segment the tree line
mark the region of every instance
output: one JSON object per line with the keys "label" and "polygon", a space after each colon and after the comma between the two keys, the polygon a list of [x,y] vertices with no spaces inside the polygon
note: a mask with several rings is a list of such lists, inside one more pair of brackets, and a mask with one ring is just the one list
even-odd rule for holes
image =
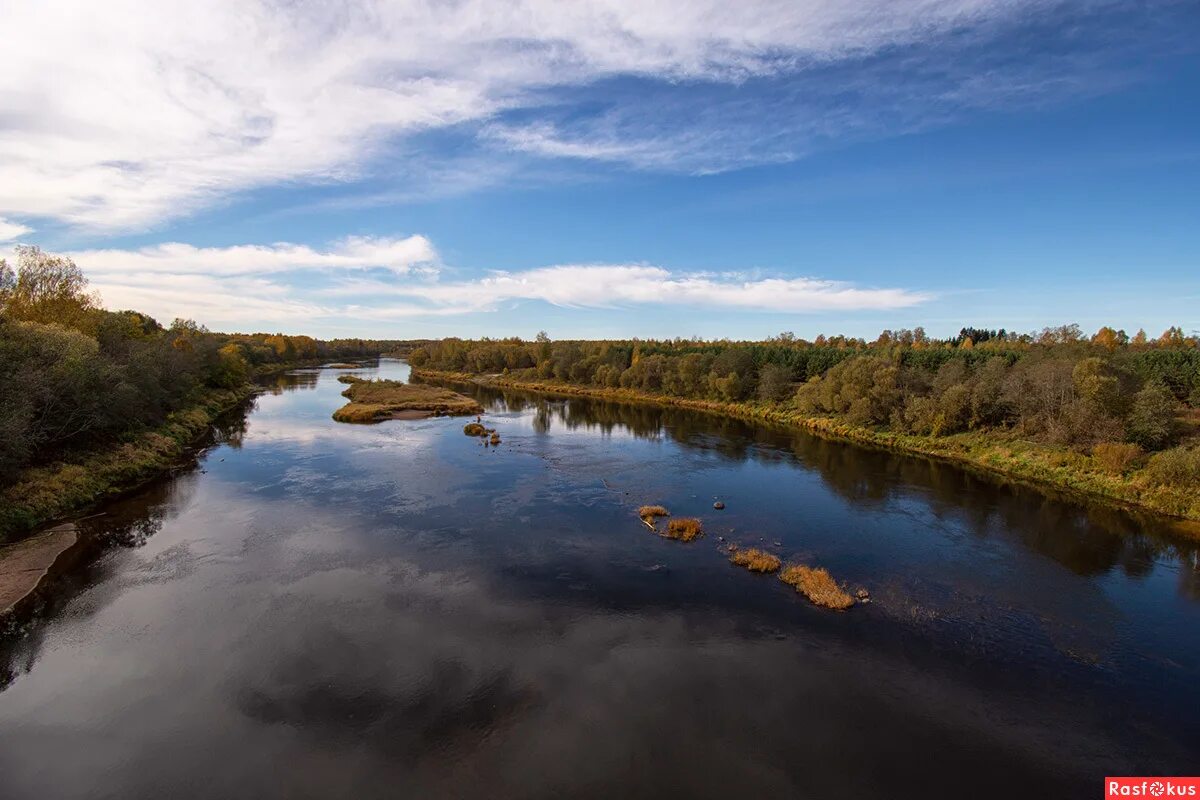
{"label": "tree line", "polygon": [[318,360],[375,356],[399,343],[359,339],[322,340],[276,333],[228,334],[212,332],[190,320],[177,319],[166,327],[142,312],[104,310],[79,267],[68,258],[48,254],[35,247],[16,247],[16,269],[0,259],[0,484],[14,478],[22,467],[52,460],[73,449],[92,447],[162,423],[168,414],[191,403],[205,390],[242,387],[256,372],[275,365]]}
{"label": "tree line", "polygon": [[832,415],[856,424],[915,434],[939,436],[969,431],[1007,431],[1024,437],[1083,450],[1120,444],[1127,463],[1141,453],[1169,448],[1180,440],[1188,409],[1200,408],[1200,341],[1174,326],[1155,338],[1105,327],[1088,337],[1075,324],[1025,334],[966,327],[955,337],[933,340],[922,329],[885,331],[873,341],[834,335],[807,341],[786,333],[762,342],[681,340],[553,341],[543,333],[533,341],[447,339],[415,348],[408,357],[413,366],[476,374],[505,373],[515,377],[708,400],[781,404],[807,415]]}

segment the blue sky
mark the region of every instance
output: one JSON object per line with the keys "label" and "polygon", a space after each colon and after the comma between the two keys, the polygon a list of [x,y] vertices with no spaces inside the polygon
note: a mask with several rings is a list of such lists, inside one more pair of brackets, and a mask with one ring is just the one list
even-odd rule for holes
{"label": "blue sky", "polygon": [[556,337],[762,337],[783,331],[874,336],[883,328],[923,326],[934,336],[968,325],[1027,330],[1068,322],[1158,332],[1172,324],[1200,330],[1200,14],[1196,3],[948,0],[722,4],[621,2],[419,5],[400,2],[344,5],[215,2],[207,9],[119,2],[104,6],[51,1],[16,5],[16,66],[0,81],[0,239],[72,254],[110,306],[193,318],[214,328],[389,337],[532,335],[543,328]]}

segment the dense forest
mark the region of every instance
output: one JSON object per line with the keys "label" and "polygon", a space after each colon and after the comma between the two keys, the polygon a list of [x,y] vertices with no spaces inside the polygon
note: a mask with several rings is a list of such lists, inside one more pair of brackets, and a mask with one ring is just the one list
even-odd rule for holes
{"label": "dense forest", "polygon": [[24,466],[45,462],[76,450],[92,448],[162,423],[170,413],[193,403],[208,390],[242,387],[258,372],[278,365],[377,355],[398,343],[354,339],[322,341],[306,336],[213,333],[192,321],[179,319],[166,326],[138,311],[104,311],[79,267],[69,259],[48,254],[35,247],[17,247],[15,269],[0,259],[0,485],[14,478]]}
{"label": "dense forest", "polygon": [[1200,341],[1174,326],[1156,338],[1105,327],[1088,337],[1074,324],[1025,334],[965,327],[951,339],[930,339],[922,329],[885,331],[874,341],[836,336],[807,341],[786,333],[764,342],[704,341],[552,341],[544,334],[529,342],[516,339],[469,341],[449,339],[416,348],[409,357],[413,366],[442,371],[506,375],[516,378],[730,403],[749,403],[785,407],[801,415],[834,417],[857,426],[935,437],[971,431],[1004,434],[1090,453],[1116,473],[1141,464],[1151,452],[1168,450],[1154,460],[1154,472],[1166,483],[1200,479],[1200,452],[1186,442],[1200,406]]}

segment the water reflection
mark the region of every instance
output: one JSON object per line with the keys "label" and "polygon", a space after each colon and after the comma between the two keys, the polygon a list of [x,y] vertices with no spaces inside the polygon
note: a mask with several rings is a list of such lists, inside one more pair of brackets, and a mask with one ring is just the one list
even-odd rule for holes
{"label": "water reflection", "polygon": [[321,370],[317,369],[302,369],[281,372],[264,379],[260,380],[259,384],[262,390],[272,395],[278,395],[287,391],[316,390]]}
{"label": "water reflection", "polygon": [[[902,456],[868,448],[854,447],[797,431],[686,410],[576,397],[553,399],[533,393],[456,384],[457,389],[473,395],[493,411],[517,414],[532,412],[533,430],[547,436],[555,426],[612,436],[615,432],[651,441],[667,438],[681,446],[734,462],[751,461],[766,464],[794,464],[819,475],[827,488],[858,506],[882,508],[918,494],[936,516],[963,521],[975,537],[1003,536],[1056,561],[1079,575],[1095,575],[1120,567],[1129,578],[1149,576],[1155,559],[1162,557],[1194,564],[1200,545],[1175,534],[1170,521],[1117,508],[1110,504],[1051,499],[1045,490],[1010,483],[929,458]],[[1193,581],[1192,571],[1184,569],[1185,583]]]}

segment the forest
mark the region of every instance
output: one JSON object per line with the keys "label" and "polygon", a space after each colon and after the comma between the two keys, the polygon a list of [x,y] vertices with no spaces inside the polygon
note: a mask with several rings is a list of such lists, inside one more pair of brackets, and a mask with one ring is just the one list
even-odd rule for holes
{"label": "forest", "polygon": [[49,254],[35,247],[17,247],[15,268],[0,259],[0,487],[16,478],[22,469],[100,447],[162,424],[170,414],[201,400],[207,391],[242,388],[258,373],[285,365],[317,362],[328,359],[374,356],[398,343],[353,339],[322,341],[310,337],[260,333],[230,334],[212,332],[190,320],[177,319],[166,326],[145,314],[130,310],[104,310],[80,268],[68,258]]}
{"label": "forest", "polygon": [[533,341],[447,339],[414,349],[409,357],[414,367],[449,372],[506,376],[512,379],[780,409],[807,417],[831,418],[861,428],[925,437],[940,437],[969,432],[1042,443],[1089,455],[1098,466],[1116,475],[1146,465],[1150,479],[1166,485],[1200,481],[1200,449],[1193,446],[1200,405],[1200,341],[1174,326],[1155,338],[1105,327],[1088,337],[1074,324],[1027,333],[966,327],[951,339],[930,339],[923,330],[885,330],[873,341],[834,335],[807,341],[786,333],[762,342],[681,340],[659,341],[553,341],[543,333]]}

